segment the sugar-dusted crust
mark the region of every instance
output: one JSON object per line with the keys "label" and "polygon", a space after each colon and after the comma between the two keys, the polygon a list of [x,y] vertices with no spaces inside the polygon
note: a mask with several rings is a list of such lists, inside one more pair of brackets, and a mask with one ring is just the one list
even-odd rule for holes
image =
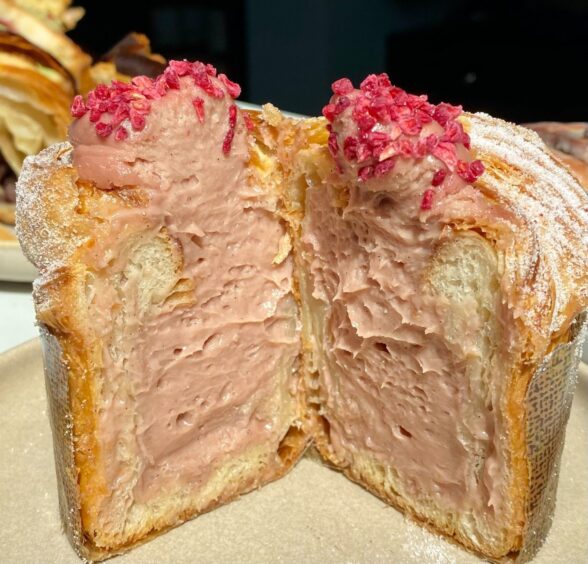
{"label": "sugar-dusted crust", "polygon": [[[505,264],[504,288],[528,333],[530,358],[537,360],[549,350],[551,342],[565,335],[572,321],[588,304],[588,270],[586,264],[588,253],[588,240],[585,235],[588,222],[588,198],[580,183],[550,153],[537,135],[525,128],[482,114],[468,114],[464,119],[471,136],[473,150],[486,165],[486,172],[476,185],[487,197],[491,198],[511,214],[511,233],[500,237],[501,247],[504,246]],[[501,235],[504,229],[488,225],[488,234]]]}
{"label": "sugar-dusted crust", "polygon": [[[97,419],[94,388],[100,377],[103,343],[94,333],[85,303],[86,269],[83,252],[106,233],[101,218],[125,207],[144,206],[139,188],[102,191],[78,180],[76,171],[71,162],[72,149],[68,142],[52,146],[27,160],[20,178],[17,196],[17,231],[25,254],[39,268],[40,276],[34,285],[34,296],[45,352],[45,366],[59,485],[62,519],[71,542],[81,556],[93,560],[99,560],[125,551],[174,526],[278,478],[288,471],[305,450],[308,436],[293,425],[281,442],[277,452],[253,452],[244,454],[243,466],[246,470],[236,476],[231,474],[231,468],[220,467],[217,480],[218,494],[208,501],[195,500],[191,506],[178,512],[172,502],[164,515],[150,518],[141,527],[127,535],[124,542],[101,533],[100,546],[92,540],[102,524],[96,508],[107,487],[102,468],[96,462],[101,455],[96,437]],[[275,190],[281,173],[272,161],[275,157],[277,133],[265,120],[254,117],[257,127],[251,138],[251,172],[264,189]],[[302,410],[302,390],[299,390],[298,410]],[[287,218],[288,214],[283,210],[277,214]]]}
{"label": "sugar-dusted crust", "polygon": [[92,560],[107,554],[91,544],[87,539],[86,532],[92,521],[91,511],[95,500],[105,488],[104,477],[93,461],[97,455],[97,444],[95,439],[96,419],[93,407],[92,384],[101,367],[100,343],[95,337],[87,317],[87,308],[79,307],[84,292],[85,274],[83,263],[76,262],[79,251],[92,240],[93,221],[83,214],[82,196],[76,183],[76,174],[71,164],[71,147],[68,142],[51,146],[35,157],[28,158],[20,178],[24,190],[19,190],[17,198],[17,233],[25,255],[39,268],[40,274],[34,285],[34,295],[45,355],[46,375],[60,492],[61,513],[68,536],[81,555]]}
{"label": "sugar-dusted crust", "polygon": [[[466,537],[440,521],[439,516],[418,514],[411,503],[374,479],[383,472],[370,462],[362,467],[342,467],[330,448],[328,422],[323,418],[312,355],[321,338],[304,331],[306,358],[304,379],[310,408],[309,425],[319,451],[330,464],[341,469],[349,477],[435,531],[446,535],[487,558],[511,557],[529,559],[538,548],[548,531],[551,514],[549,492],[554,493],[560,454],[553,441],[553,433],[562,441],[570,406],[564,401],[553,418],[529,420],[530,405],[543,395],[553,396],[573,388],[581,339],[582,313],[588,304],[588,198],[578,182],[550,153],[535,133],[483,114],[464,114],[460,119],[471,136],[473,156],[483,161],[486,171],[475,185],[497,212],[483,217],[473,215],[462,205],[446,205],[441,221],[453,232],[472,230],[483,235],[496,251],[501,271],[501,291],[512,313],[510,330],[514,338],[513,349],[519,351],[506,372],[507,384],[502,413],[507,420],[512,488],[507,494],[514,511],[509,547],[482,543],[481,550]],[[308,154],[299,152],[293,156],[294,168],[292,183],[324,183],[333,164],[325,145],[319,144]],[[302,300],[310,309],[318,307],[312,298],[307,264],[299,253],[299,274],[303,282]],[[544,447],[549,459],[543,469],[538,468],[533,453]],[[314,121],[314,128],[323,129],[325,124]],[[552,363],[552,353],[555,349],[557,362]],[[548,388],[555,383],[558,392]],[[542,496],[544,501],[537,505],[536,500]]]}
{"label": "sugar-dusted crust", "polygon": [[[534,485],[529,482],[527,416],[529,383],[550,353],[558,346],[572,341],[571,327],[588,305],[588,239],[585,234],[588,224],[588,197],[580,184],[551,154],[537,135],[526,129],[483,114],[473,114],[465,117],[472,139],[472,148],[486,166],[486,173],[478,180],[477,187],[511,215],[508,222],[510,233],[504,232],[504,226],[474,222],[495,244],[504,258],[502,289],[514,314],[521,350],[518,362],[514,363],[506,396],[506,415],[511,430],[510,443],[512,471],[515,477],[512,498],[524,523],[534,518],[528,514],[527,500]],[[521,549],[527,540],[523,537],[515,550]],[[568,355],[575,356],[577,347],[571,347]]]}

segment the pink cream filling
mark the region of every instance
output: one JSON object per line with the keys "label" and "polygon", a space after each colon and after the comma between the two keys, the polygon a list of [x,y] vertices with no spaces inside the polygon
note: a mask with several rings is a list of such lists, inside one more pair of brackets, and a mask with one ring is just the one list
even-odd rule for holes
{"label": "pink cream filling", "polygon": [[[503,491],[507,487],[503,424],[498,413],[500,396],[495,390],[492,398],[493,410],[486,405],[481,411],[466,412],[474,399],[466,373],[466,363],[485,362],[475,342],[483,320],[473,314],[458,344],[445,338],[448,307],[447,299],[427,292],[424,282],[443,232],[443,223],[457,210],[457,217],[484,217],[493,213],[480,195],[462,177],[431,154],[418,159],[396,153],[390,169],[379,175],[376,160],[357,163],[357,111],[352,104],[363,95],[346,86],[341,94],[353,103],[341,104],[336,95],[324,112],[330,122],[331,140],[329,148],[339,170],[332,175],[335,184],[349,187],[348,203],[341,208],[339,190],[328,183],[310,187],[306,193],[306,214],[303,224],[302,251],[310,265],[310,287],[313,297],[324,304],[324,331],[317,368],[323,411],[335,457],[345,466],[366,455],[396,472],[405,494],[422,501],[435,500],[450,511],[473,512],[489,523],[507,514]],[[372,130],[392,135],[396,144],[407,137],[414,146],[431,134],[440,135],[441,127],[434,122],[425,124],[414,136],[403,135],[396,124],[376,124]],[[470,174],[468,151],[459,142],[452,151],[464,164],[465,176],[478,173],[477,164]],[[441,183],[433,180],[440,169],[444,171]],[[472,444],[481,457],[472,456]],[[429,192],[433,197],[428,202],[424,196]],[[361,172],[369,165],[369,175]]]}
{"label": "pink cream filling", "polygon": [[[368,455],[396,470],[408,494],[419,499],[441,498],[450,510],[469,510],[492,514],[504,511],[501,493],[505,486],[503,447],[496,429],[495,414],[486,409],[474,419],[465,415],[464,410],[473,400],[465,374],[465,365],[479,354],[474,345],[481,321],[473,316],[459,347],[443,338],[447,307],[443,298],[424,293],[422,282],[441,234],[440,225],[421,222],[418,213],[420,197],[434,170],[430,165],[421,167],[421,176],[410,176],[401,194],[391,192],[383,181],[379,186],[351,185],[350,201],[343,211],[334,206],[335,192],[329,185],[308,189],[302,242],[305,254],[311,258],[311,285],[313,297],[323,302],[326,308],[323,342],[324,355],[319,363],[319,382],[324,403],[324,415],[330,426],[329,436],[337,459],[350,463],[354,455]],[[464,421],[469,441],[475,442],[485,457],[485,466],[479,482],[476,478],[475,460],[464,444]]]}
{"label": "pink cream filling", "polygon": [[[236,128],[228,154],[223,153],[232,102],[227,95],[220,99],[206,95],[187,77],[181,79],[181,86],[153,103],[143,131],[131,131],[126,141],[99,137],[86,116],[73,123],[70,133],[78,175],[106,191],[115,186],[137,186],[148,194],[148,206],[123,210],[111,218],[110,238],[97,242],[90,258],[93,267],[102,274],[94,281],[92,306],[96,333],[109,343],[116,328],[130,345],[125,355],[116,356],[108,345],[103,352],[105,382],[99,413],[99,440],[110,486],[131,485],[134,499],[143,503],[162,491],[183,487],[197,488],[228,456],[235,457],[262,443],[276,448],[285,431],[284,414],[292,413],[295,362],[299,351],[299,333],[295,301],[292,294],[292,261],[289,257],[277,266],[272,263],[286,229],[272,213],[272,201],[247,177],[248,141],[242,114],[238,110]],[[189,307],[162,306],[156,315],[138,313],[139,274],[124,276],[125,297],[119,297],[111,282],[124,271],[130,254],[117,241],[142,241],[156,236],[163,227],[183,254],[182,278],[192,283]],[[199,120],[192,101],[196,96],[203,99],[204,120]],[[134,428],[125,415],[129,408],[136,413]],[[140,461],[131,472],[128,467],[129,459]],[[122,322],[119,312],[128,308]]]}

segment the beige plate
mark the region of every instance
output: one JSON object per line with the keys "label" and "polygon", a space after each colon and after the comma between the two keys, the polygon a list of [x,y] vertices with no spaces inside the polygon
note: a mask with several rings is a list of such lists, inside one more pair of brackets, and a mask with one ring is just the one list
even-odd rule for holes
{"label": "beige plate", "polygon": [[[415,564],[456,564],[481,562],[476,558],[405,520],[402,515],[339,474],[306,457],[286,478],[171,531],[113,561],[117,563],[157,563],[280,562],[284,563],[333,562]],[[50,429],[47,417],[39,341],[33,340],[0,356],[0,561],[19,564],[43,562],[59,564],[79,562],[62,533],[59,521]],[[588,561],[588,371],[584,365],[574,400],[563,457],[556,514],[550,535],[534,563],[539,564],[580,564]]]}
{"label": "beige plate", "polygon": [[0,281],[13,282],[31,282],[37,277],[37,270],[25,257],[16,238],[8,241],[5,237],[14,236],[14,229],[4,224],[0,224]]}

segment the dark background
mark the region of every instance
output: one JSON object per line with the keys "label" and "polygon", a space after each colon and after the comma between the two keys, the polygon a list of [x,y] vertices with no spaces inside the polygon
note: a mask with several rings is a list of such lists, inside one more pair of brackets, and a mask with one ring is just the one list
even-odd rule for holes
{"label": "dark background", "polygon": [[169,58],[199,59],[212,63],[244,87],[241,99],[257,103],[270,101],[286,110],[317,115],[330,96],[329,84],[344,75],[357,82],[369,73],[387,71],[394,83],[414,93],[428,92],[431,101],[461,103],[467,110],[484,111],[517,122],[548,120],[588,120],[588,99],[583,82],[588,69],[588,0],[467,1],[463,0],[311,0],[288,2],[265,0],[156,1],[124,2],[83,0],[86,15],[70,35],[94,56],[103,53],[131,29],[148,34],[154,50]]}

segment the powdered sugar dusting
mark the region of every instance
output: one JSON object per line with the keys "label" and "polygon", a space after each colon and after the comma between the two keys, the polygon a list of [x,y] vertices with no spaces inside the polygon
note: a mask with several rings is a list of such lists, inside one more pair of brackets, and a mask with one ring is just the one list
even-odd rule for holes
{"label": "powdered sugar dusting", "polygon": [[478,187],[488,192],[513,214],[516,222],[514,237],[506,253],[506,281],[510,288],[509,294],[518,296],[521,319],[545,337],[565,329],[576,315],[588,305],[588,196],[576,179],[551,156],[538,135],[524,128],[498,120],[484,114],[468,114],[465,119],[469,125],[473,151],[486,163],[486,172],[477,183]]}
{"label": "powdered sugar dusting", "polygon": [[[17,185],[16,220],[16,230],[22,249],[29,260],[39,268],[41,275],[56,271],[66,264],[73,253],[87,238],[75,225],[76,217],[75,208],[77,204],[77,189],[74,183],[75,176],[71,164],[72,146],[67,142],[51,145],[37,155],[26,157]],[[71,177],[66,173],[71,170]]]}

